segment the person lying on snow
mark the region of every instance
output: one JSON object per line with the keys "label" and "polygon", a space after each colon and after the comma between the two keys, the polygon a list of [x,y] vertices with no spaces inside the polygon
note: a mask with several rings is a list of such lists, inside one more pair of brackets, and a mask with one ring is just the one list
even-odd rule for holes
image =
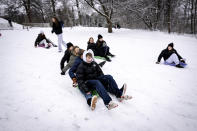
{"label": "person lying on snow", "polygon": [[39,47],[43,47],[47,49],[48,49],[52,46],[51,45],[54,47],[57,47],[57,45],[53,44],[53,42],[51,40],[47,39],[43,31],[41,29],[40,33],[39,33],[37,38],[36,39],[34,46],[37,47],[38,46]]}
{"label": "person lying on snow", "polygon": [[102,35],[99,34],[98,37],[98,39],[96,43],[97,52],[98,56],[105,57],[107,61],[109,61],[110,63],[111,60],[108,56],[114,57],[116,55],[111,54],[109,50],[111,49],[107,46],[107,45],[105,41],[103,39]]}
{"label": "person lying on snow", "polygon": [[79,47],[78,46],[74,46],[71,52],[71,57],[70,55],[69,61],[66,66],[62,69],[61,75],[65,75],[66,71],[70,68],[72,67],[73,63],[74,63],[76,58],[77,58],[79,51]]}
{"label": "person lying on snow", "polygon": [[67,42],[67,49],[64,54],[64,55],[61,60],[60,65],[60,67],[61,71],[64,67],[64,63],[67,62],[68,63],[70,59],[71,53],[71,52],[73,49],[73,45],[70,41],[68,44]]}
{"label": "person lying on snow", "polygon": [[167,48],[163,50],[162,51],[159,56],[157,61],[156,64],[159,64],[162,58],[163,58],[165,62],[170,63],[168,64],[175,63],[176,65],[176,67],[180,68],[184,68],[184,67],[180,65],[180,61],[181,62],[185,63],[184,59],[181,57],[173,47],[175,46],[173,45],[175,44],[172,43],[168,44]]}
{"label": "person lying on snow", "polygon": [[[127,87],[126,84],[123,85],[121,89],[119,89],[115,81],[111,75],[104,75],[101,69],[98,64],[94,61],[94,55],[92,51],[90,50],[83,52],[83,61],[79,66],[77,69],[76,73],[77,81],[79,85],[80,90],[81,90],[86,93],[90,92],[92,90],[96,90],[99,95],[103,100],[104,103],[109,110],[118,106],[118,104],[114,103],[111,98],[107,92],[111,92],[110,93],[115,95],[119,100],[119,101],[131,99],[133,97],[126,95],[125,95]],[[96,107],[96,101],[94,104],[94,107]]]}

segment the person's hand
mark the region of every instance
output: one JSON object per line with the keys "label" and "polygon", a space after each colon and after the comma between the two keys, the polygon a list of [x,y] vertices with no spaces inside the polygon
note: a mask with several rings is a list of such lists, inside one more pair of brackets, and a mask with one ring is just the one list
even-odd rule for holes
{"label": "person's hand", "polygon": [[156,64],[160,64],[161,63],[157,61]]}
{"label": "person's hand", "polygon": [[76,78],[72,78],[73,83],[73,87],[76,88],[78,86],[77,81],[77,79]]}
{"label": "person's hand", "polygon": [[181,62],[185,63],[185,60],[184,59],[180,59]]}

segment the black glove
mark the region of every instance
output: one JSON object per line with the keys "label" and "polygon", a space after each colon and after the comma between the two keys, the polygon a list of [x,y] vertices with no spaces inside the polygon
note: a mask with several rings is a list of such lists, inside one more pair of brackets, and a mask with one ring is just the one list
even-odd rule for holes
{"label": "black glove", "polygon": [[55,32],[53,31],[52,29],[51,33]]}
{"label": "black glove", "polygon": [[180,61],[184,63],[185,63],[185,62],[182,58]]}

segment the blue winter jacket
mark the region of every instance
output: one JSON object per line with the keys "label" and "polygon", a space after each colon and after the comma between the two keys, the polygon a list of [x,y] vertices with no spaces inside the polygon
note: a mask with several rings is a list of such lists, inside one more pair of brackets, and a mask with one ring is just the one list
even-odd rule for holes
{"label": "blue winter jacket", "polygon": [[83,62],[83,58],[82,60],[80,57],[79,55],[75,60],[74,64],[72,66],[69,71],[69,75],[71,79],[76,78],[76,75],[75,74],[79,65]]}

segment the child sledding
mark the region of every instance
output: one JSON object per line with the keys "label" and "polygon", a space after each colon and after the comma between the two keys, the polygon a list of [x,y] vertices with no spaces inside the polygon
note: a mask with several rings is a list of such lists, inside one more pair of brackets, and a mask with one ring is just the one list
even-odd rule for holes
{"label": "child sledding", "polygon": [[171,44],[168,44],[167,48],[163,50],[162,51],[159,56],[157,61],[156,64],[159,64],[162,58],[164,59],[164,64],[174,66],[178,68],[183,68],[187,65],[185,61],[178,53],[174,48],[174,44],[173,43],[169,43]]}
{"label": "child sledding", "polygon": [[46,38],[46,37],[43,31],[41,30],[37,37],[35,42],[34,45],[36,47],[42,47],[48,49],[52,46],[55,47],[56,47],[58,46],[54,44],[50,39]]}
{"label": "child sledding", "polygon": [[94,41],[93,37],[90,37],[88,43],[87,50],[90,49],[94,52],[94,54],[96,57],[99,56],[98,58],[100,57],[104,57],[106,60],[110,62],[111,61],[110,57],[114,57],[116,55],[111,54],[110,51],[109,45],[108,47],[106,43],[103,39],[103,36],[99,34],[98,37],[98,39],[96,43],[94,43]]}
{"label": "child sledding", "polygon": [[[115,81],[111,75],[104,75],[101,69],[98,64],[94,61],[94,55],[92,51],[90,50],[83,52],[83,61],[78,67],[76,73],[76,78],[79,85],[79,89],[85,93],[88,94],[92,91],[90,90],[96,90],[101,98],[102,98],[105,105],[109,110],[118,106],[118,104],[114,103],[111,98],[107,92],[109,92],[114,95],[116,96],[116,97],[119,101],[128,100],[132,98],[131,96],[127,95],[125,95],[127,87],[126,84],[123,85],[121,89],[119,89]],[[96,101],[94,104],[94,109],[96,105]]]}

